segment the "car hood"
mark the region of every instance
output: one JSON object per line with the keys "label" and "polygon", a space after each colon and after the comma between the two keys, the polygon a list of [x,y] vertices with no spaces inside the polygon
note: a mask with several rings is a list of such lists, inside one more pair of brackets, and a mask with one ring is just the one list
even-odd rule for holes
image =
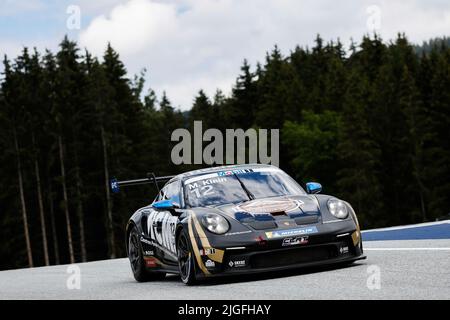
{"label": "car hood", "polygon": [[285,227],[310,224],[319,222],[321,213],[316,197],[312,195],[298,195],[294,196],[286,196],[262,198],[244,202],[239,204],[229,204],[220,206],[216,208],[226,215],[256,229],[268,229],[280,227]]}

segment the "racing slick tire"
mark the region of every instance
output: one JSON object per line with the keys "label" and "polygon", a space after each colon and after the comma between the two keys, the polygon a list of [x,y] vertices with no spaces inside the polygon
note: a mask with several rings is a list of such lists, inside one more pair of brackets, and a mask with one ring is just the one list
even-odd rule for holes
{"label": "racing slick tire", "polygon": [[187,285],[193,285],[197,283],[195,265],[195,259],[191,244],[189,238],[184,230],[181,230],[177,238],[177,250],[179,271],[180,277],[183,283]]}
{"label": "racing slick tire", "polygon": [[162,280],[165,276],[165,272],[151,272],[146,269],[141,246],[140,241],[140,237],[138,231],[134,225],[128,237],[128,255],[130,262],[134,278],[139,282],[145,282],[155,280]]}

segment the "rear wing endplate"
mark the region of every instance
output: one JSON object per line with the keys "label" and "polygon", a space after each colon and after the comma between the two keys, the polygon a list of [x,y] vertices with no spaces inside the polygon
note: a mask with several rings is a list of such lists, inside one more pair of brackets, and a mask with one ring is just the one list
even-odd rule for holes
{"label": "rear wing endplate", "polygon": [[160,190],[158,183],[159,182],[165,182],[171,179],[176,176],[164,176],[158,177],[153,173],[148,173],[146,178],[131,180],[127,180],[119,181],[115,178],[111,179],[110,182],[110,186],[111,190],[113,193],[117,193],[120,191],[120,187],[148,184],[154,184],[159,192]]}

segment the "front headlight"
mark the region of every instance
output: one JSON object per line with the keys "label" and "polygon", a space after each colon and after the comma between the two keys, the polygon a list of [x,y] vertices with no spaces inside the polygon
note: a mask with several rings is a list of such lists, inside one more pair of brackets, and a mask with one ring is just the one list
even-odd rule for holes
{"label": "front headlight", "polygon": [[229,224],[227,220],[223,217],[217,214],[207,214],[202,217],[202,222],[203,226],[211,232],[217,234],[222,234],[226,233],[229,229]]}
{"label": "front headlight", "polygon": [[336,199],[329,199],[327,203],[328,209],[331,214],[340,219],[344,219],[348,217],[348,209],[346,205],[343,201]]}

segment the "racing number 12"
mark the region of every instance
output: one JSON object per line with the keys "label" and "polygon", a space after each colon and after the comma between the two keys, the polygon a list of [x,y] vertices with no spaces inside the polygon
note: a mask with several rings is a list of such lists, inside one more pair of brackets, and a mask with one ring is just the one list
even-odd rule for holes
{"label": "racing number 12", "polygon": [[205,185],[207,186],[202,186],[202,187],[191,190],[191,192],[195,193],[196,197],[199,198],[202,196],[206,196],[214,193],[213,190],[213,186],[209,185]]}

